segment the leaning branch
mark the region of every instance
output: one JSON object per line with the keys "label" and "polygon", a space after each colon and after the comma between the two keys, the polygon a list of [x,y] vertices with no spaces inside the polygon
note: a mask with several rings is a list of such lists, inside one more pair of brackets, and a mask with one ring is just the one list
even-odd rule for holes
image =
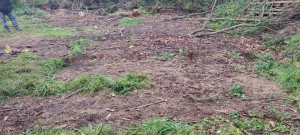
{"label": "leaning branch", "polygon": [[206,26],[210,20],[210,19],[213,14],[213,12],[217,2],[217,0],[215,0],[214,4],[211,10],[211,12],[205,23],[202,28],[203,29],[205,29]]}
{"label": "leaning branch", "polygon": [[193,32],[188,34],[187,36],[189,36],[194,35],[200,31],[203,31],[210,20],[210,19],[213,14],[213,12],[215,8],[217,1],[218,0],[215,0],[215,1],[211,10],[211,12],[207,19],[206,20],[205,24],[203,26],[200,30],[196,31]]}

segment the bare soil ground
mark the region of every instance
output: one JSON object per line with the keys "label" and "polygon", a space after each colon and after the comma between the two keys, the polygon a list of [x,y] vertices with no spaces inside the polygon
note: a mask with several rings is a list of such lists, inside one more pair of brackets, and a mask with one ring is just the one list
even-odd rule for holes
{"label": "bare soil ground", "polygon": [[[214,36],[199,38],[192,37],[188,38],[183,37],[193,29],[197,28],[198,24],[184,20],[168,21],[160,21],[171,15],[157,15],[153,16],[142,16],[148,19],[146,22],[132,27],[126,27],[123,33],[124,37],[120,36],[118,21],[111,22],[108,18],[92,24],[99,26],[98,32],[85,33],[73,37],[49,39],[31,38],[18,41],[7,41],[15,48],[25,49],[27,45],[33,45],[30,51],[39,53],[45,58],[57,57],[64,58],[67,53],[67,45],[77,38],[83,35],[95,39],[94,44],[86,48],[86,54],[74,58],[65,69],[56,75],[61,80],[70,80],[81,74],[99,74],[114,77],[125,75],[128,71],[141,72],[148,74],[153,84],[152,88],[139,90],[127,95],[119,95],[112,97],[107,92],[99,92],[92,96],[79,94],[66,99],[54,96],[48,97],[23,97],[6,100],[0,108],[0,132],[21,132],[37,123],[50,127],[58,127],[65,124],[70,128],[76,128],[89,123],[100,123],[109,124],[119,130],[123,127],[136,123],[142,123],[144,120],[163,117],[175,120],[183,119],[190,123],[200,123],[206,117],[227,114],[231,111],[236,111],[245,116],[250,116],[253,109],[259,110],[269,116],[267,107],[272,106],[281,113],[288,112],[293,114],[297,113],[291,106],[284,101],[284,91],[277,85],[261,77],[256,76],[250,71],[245,70],[245,66],[252,68],[251,57],[246,51],[251,50],[256,51],[261,43],[251,38],[236,38],[228,36]],[[239,83],[244,86],[247,97],[246,99],[226,97],[226,91],[235,83]],[[59,26],[81,26],[81,22],[71,21],[67,19],[61,18],[60,22],[48,21],[52,24]],[[175,55],[174,60],[162,61],[153,59],[153,55],[158,55],[162,52],[167,52]],[[234,59],[227,56],[225,51],[232,51],[240,53],[246,59]],[[220,100],[211,102],[207,101],[197,102],[196,98],[208,98],[210,97],[220,97]],[[187,50],[187,54],[179,55],[179,49]],[[107,40],[96,40],[99,35],[105,36]],[[90,64],[90,60],[98,60],[97,64]],[[129,42],[132,35],[135,42]],[[53,17],[60,17],[60,14],[54,14]],[[111,113],[111,117],[107,120],[106,116]]]}

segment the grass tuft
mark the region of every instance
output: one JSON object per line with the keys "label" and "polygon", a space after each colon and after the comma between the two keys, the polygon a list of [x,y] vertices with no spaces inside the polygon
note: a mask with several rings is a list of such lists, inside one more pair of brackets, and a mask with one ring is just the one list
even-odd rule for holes
{"label": "grass tuft", "polygon": [[70,48],[72,49],[68,52],[68,56],[67,57],[69,58],[74,57],[79,55],[84,54],[84,50],[81,49],[84,47],[86,47],[92,44],[93,42],[92,40],[83,38],[81,38],[79,39],[74,41],[69,45],[69,49]]}

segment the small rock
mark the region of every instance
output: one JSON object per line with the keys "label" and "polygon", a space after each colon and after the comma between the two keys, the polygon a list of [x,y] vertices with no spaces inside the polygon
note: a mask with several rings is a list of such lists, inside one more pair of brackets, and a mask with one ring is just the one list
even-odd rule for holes
{"label": "small rock", "polygon": [[26,48],[32,48],[32,46],[31,45],[27,45]]}
{"label": "small rock", "polygon": [[137,17],[143,14],[137,9],[134,9],[132,13],[133,18],[134,17]]}
{"label": "small rock", "polygon": [[112,114],[110,113],[103,119],[107,121],[110,119],[110,118]]}
{"label": "small rock", "polygon": [[81,11],[78,13],[79,16],[84,17],[85,15],[85,13]]}

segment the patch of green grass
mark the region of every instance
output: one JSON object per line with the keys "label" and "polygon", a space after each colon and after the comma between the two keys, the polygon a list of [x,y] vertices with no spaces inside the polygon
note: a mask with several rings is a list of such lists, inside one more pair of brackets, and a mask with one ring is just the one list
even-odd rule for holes
{"label": "patch of green grass", "polygon": [[113,128],[109,125],[105,125],[99,126],[101,125],[94,125],[90,124],[87,126],[83,127],[79,129],[74,129],[73,131],[69,131],[65,129],[48,129],[44,127],[41,127],[35,128],[32,130],[26,132],[21,135],[113,135],[115,134]]}
{"label": "patch of green grass", "polygon": [[[12,28],[10,33],[5,33],[5,38],[0,38],[0,43],[3,42],[10,40],[23,38],[30,37],[53,37],[51,38],[60,37],[67,37],[72,35],[76,32],[75,28],[63,27],[56,27],[49,24],[45,24],[42,18],[36,18],[32,16],[22,15],[24,16],[17,16],[17,20],[19,24],[20,28],[24,31],[16,31]],[[2,27],[0,27],[0,33],[2,33],[4,32],[4,28]],[[10,26],[12,26],[11,22],[8,22]]]}
{"label": "patch of green grass", "polygon": [[90,92],[90,94],[92,94],[98,91],[108,90],[109,91],[113,91],[122,94],[126,94],[136,89],[144,88],[146,87],[150,87],[149,82],[149,80],[147,76],[143,74],[137,74],[129,72],[126,76],[115,79],[112,79],[104,76],[98,75],[84,75],[77,78],[72,81],[69,81],[66,86],[69,89],[78,90],[82,92]]}
{"label": "patch of green grass", "polygon": [[58,59],[51,59],[40,61],[37,60],[38,56],[28,53],[23,53],[14,59],[8,62],[4,62],[0,63],[0,95],[4,97],[18,96],[33,95],[45,96],[55,94],[60,94],[65,91],[63,84],[63,82],[57,80],[53,74],[63,68],[63,61]]}
{"label": "patch of green grass", "polygon": [[231,97],[233,97],[246,98],[245,91],[243,90],[243,86],[237,83],[233,84],[231,88],[230,88],[228,92]]}
{"label": "patch of green grass", "polygon": [[142,23],[146,21],[146,19],[144,18],[130,18],[126,17],[119,20],[119,22],[120,26],[127,27],[134,26],[140,23]]}
{"label": "patch of green grass", "polygon": [[160,56],[155,55],[154,57],[153,55],[153,59],[162,60],[160,61],[165,61],[170,60],[174,58],[174,55],[166,52],[162,52],[160,55]]}
{"label": "patch of green grass", "polygon": [[66,57],[71,58],[85,53],[84,50],[81,49],[84,47],[86,47],[92,44],[92,40],[83,38],[80,38],[80,39],[73,41],[69,46],[70,49],[72,49],[68,52],[68,56]]}

